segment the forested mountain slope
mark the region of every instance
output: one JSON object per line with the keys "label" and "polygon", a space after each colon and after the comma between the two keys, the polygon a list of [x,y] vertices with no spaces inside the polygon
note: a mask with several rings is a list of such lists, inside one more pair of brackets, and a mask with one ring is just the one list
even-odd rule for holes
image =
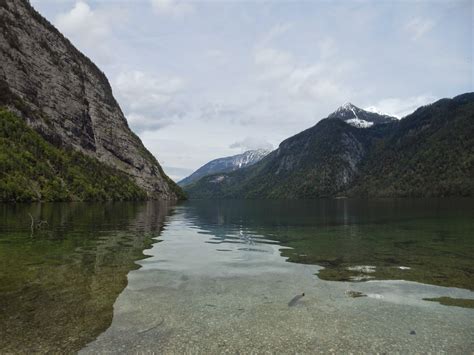
{"label": "forested mountain slope", "polygon": [[231,173],[208,176],[186,188],[191,198],[306,198],[348,196],[461,196],[474,194],[474,93],[469,93],[450,99],[444,99],[419,109],[402,120],[390,120],[369,126],[357,127],[332,114],[314,126],[282,142],[278,149],[253,166]]}

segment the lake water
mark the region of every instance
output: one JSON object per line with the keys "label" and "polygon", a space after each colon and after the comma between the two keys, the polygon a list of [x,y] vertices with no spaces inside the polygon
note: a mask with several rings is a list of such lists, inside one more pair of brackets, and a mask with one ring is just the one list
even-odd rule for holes
{"label": "lake water", "polygon": [[342,199],[309,201],[191,201],[175,205],[155,202],[91,204],[83,203],[0,205],[0,352],[46,352],[121,353],[229,353],[426,352],[473,353],[474,346],[474,200],[437,199],[361,201]]}

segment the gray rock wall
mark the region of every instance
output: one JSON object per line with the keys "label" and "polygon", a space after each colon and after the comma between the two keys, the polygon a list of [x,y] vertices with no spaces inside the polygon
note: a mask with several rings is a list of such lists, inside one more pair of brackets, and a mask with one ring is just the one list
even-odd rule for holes
{"label": "gray rock wall", "polygon": [[99,160],[104,163],[127,173],[138,185],[146,190],[150,198],[161,199],[175,199],[176,195],[173,191],[170,180],[166,177],[155,158],[146,149],[138,137],[131,131],[123,114],[113,95],[109,82],[103,73],[85,56],[81,53],[57,30],[46,20],[37,13],[26,0],[0,0],[0,105],[6,105],[19,114],[36,130],[52,143],[59,146],[71,147]]}

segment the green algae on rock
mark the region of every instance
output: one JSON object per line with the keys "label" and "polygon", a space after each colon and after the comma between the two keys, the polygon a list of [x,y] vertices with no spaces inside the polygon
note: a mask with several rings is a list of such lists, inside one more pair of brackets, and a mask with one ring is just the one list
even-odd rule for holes
{"label": "green algae on rock", "polygon": [[435,302],[438,302],[443,305],[449,306],[453,306],[467,308],[474,308],[474,299],[465,299],[446,297],[439,297],[437,298],[423,298],[423,300]]}

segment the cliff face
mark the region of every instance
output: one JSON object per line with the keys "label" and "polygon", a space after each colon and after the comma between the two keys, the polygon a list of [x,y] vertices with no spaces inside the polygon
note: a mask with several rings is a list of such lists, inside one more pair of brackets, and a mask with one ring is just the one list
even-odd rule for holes
{"label": "cliff face", "polygon": [[176,199],[181,191],[165,174],[153,155],[147,151],[138,137],[131,131],[119,106],[113,96],[111,87],[105,75],[85,56],[80,52],[56,29],[45,19],[34,10],[27,0],[0,0],[0,103],[21,116],[25,121],[48,141],[59,147],[70,147],[81,152],[125,173],[135,181],[137,185],[146,191],[149,198],[162,199]]}

